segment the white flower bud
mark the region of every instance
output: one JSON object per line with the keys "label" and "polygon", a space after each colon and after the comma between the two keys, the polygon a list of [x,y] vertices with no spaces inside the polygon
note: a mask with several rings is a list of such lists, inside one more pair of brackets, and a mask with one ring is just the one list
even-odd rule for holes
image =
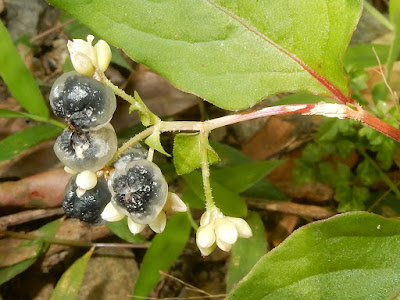
{"label": "white flower bud", "polygon": [[213,252],[216,247],[216,246],[215,242],[211,247],[205,248],[198,246],[199,249],[202,255],[203,256],[207,256]]}
{"label": "white flower bud", "polygon": [[67,46],[70,53],[70,58],[75,70],[79,73],[89,76],[93,76],[95,69],[96,64],[97,66],[97,60],[94,48],[92,44],[94,37],[88,34],[86,41],[79,39],[73,39],[72,41],[68,41]]}
{"label": "white flower bud", "polygon": [[217,237],[216,243],[217,247],[226,252],[229,252],[232,248],[233,244],[227,243],[218,238]]}
{"label": "white flower bud", "polygon": [[166,224],[166,215],[164,211],[161,211],[159,215],[157,216],[155,220],[150,223],[149,222],[149,226],[154,232],[159,233],[163,232],[165,228]]}
{"label": "white flower bud", "polygon": [[137,234],[143,231],[146,226],[145,224],[140,224],[136,223],[129,218],[128,219],[128,227],[132,234]]}
{"label": "white flower bud", "polygon": [[111,222],[119,221],[123,219],[125,215],[121,214],[116,210],[111,202],[109,202],[101,214],[101,218],[106,221]]}
{"label": "white flower bud", "polygon": [[211,223],[210,225],[202,226],[199,227],[196,234],[196,242],[198,246],[199,247],[204,248],[208,248],[212,246],[215,242],[216,238],[214,231],[214,227]]}
{"label": "white flower bud", "polygon": [[85,194],[86,190],[79,187],[76,189],[76,193],[78,197],[81,197]]}
{"label": "white flower bud", "polygon": [[226,218],[235,224],[238,234],[239,237],[242,238],[250,238],[252,235],[252,231],[250,227],[246,221],[241,218],[227,217]]}
{"label": "white flower bud", "polygon": [[94,188],[97,184],[97,177],[95,173],[91,171],[87,170],[85,170],[77,175],[76,179],[76,183],[78,187],[84,190],[89,190]]}
{"label": "white flower bud", "polygon": [[188,209],[186,205],[177,194],[169,192],[168,195],[168,197],[164,206],[163,210],[169,213],[178,212],[186,212]]}
{"label": "white flower bud", "polygon": [[94,49],[96,53],[97,61],[97,71],[98,69],[102,73],[106,71],[111,61],[112,55],[112,54],[111,50],[109,46],[104,40],[99,40],[94,47]]}
{"label": "white flower bud", "polygon": [[232,245],[236,242],[238,237],[238,233],[235,224],[227,219],[228,218],[224,217],[222,218],[218,218],[214,221],[215,229],[215,233],[217,237],[217,240],[219,240],[225,243]]}

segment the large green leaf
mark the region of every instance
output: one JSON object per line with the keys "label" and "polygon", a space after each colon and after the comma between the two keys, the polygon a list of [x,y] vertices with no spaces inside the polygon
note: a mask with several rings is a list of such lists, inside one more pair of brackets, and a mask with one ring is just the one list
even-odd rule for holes
{"label": "large green leaf", "polygon": [[167,222],[167,225],[163,233],[156,235],[151,244],[144,257],[138,278],[135,284],[134,293],[134,299],[142,299],[149,294],[161,278],[159,271],[167,271],[179,256],[187,242],[191,228],[189,220],[186,214],[182,213],[178,213],[170,218]]}
{"label": "large green leaf", "polygon": [[10,136],[0,141],[0,161],[6,160],[11,158],[17,155],[23,151],[32,147],[42,142],[53,138],[62,132],[62,128],[51,125],[44,124],[40,124],[21,131]]}
{"label": "large green leaf", "polygon": [[275,93],[304,91],[326,95],[331,94],[315,77],[317,73],[327,79],[342,92],[347,94],[347,82],[342,69],[342,57],[361,12],[362,0],[309,0],[289,1],[285,0],[265,1],[239,0],[172,0],[156,1],[134,0],[120,0],[116,6],[113,1],[103,0],[84,1],[78,0],[48,0],[48,2],[64,10],[116,46],[121,48],[135,60],[148,66],[170,80],[178,88],[199,95],[217,106],[227,109],[240,109],[249,107],[266,97]]}
{"label": "large green leaf", "polygon": [[390,73],[392,69],[394,63],[399,56],[400,52],[400,1],[396,0],[393,0],[389,2],[389,13],[391,22],[394,26],[394,36],[390,50],[390,51],[386,66],[387,78],[389,78]]}
{"label": "large green leaf", "polygon": [[[8,266],[4,267],[0,269],[0,285],[26,270],[28,268],[38,259],[40,255],[47,251],[49,244],[45,242],[39,238],[35,240],[28,240],[23,242],[19,245],[18,250],[24,248],[37,247],[33,253],[32,257],[18,263]],[[61,220],[56,220],[43,226],[36,231],[38,236],[49,237],[54,237],[58,229],[61,224]]]}
{"label": "large green leaf", "polygon": [[25,66],[6,29],[4,25],[0,22],[0,74],[13,96],[17,99],[21,106],[31,113],[44,117],[48,117],[49,112],[39,88],[32,75]]}
{"label": "large green leaf", "polygon": [[358,212],[339,215],[327,220],[314,223],[303,227],[292,234],[286,241],[263,257],[239,286],[230,293],[227,299],[250,299],[254,300],[263,299],[285,300],[316,299],[393,299],[400,291],[400,221],[386,219],[379,216],[363,212]]}

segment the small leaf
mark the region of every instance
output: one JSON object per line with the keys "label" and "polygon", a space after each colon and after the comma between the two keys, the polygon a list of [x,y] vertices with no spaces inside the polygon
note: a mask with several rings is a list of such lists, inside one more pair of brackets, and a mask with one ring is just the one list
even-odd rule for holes
{"label": "small leaf", "polygon": [[150,147],[167,156],[168,157],[172,156],[166,152],[161,144],[160,139],[160,133],[158,132],[153,132],[145,141],[145,143]]}
{"label": "small leaf", "polygon": [[241,193],[248,189],[263,178],[274,169],[284,162],[281,160],[273,160],[269,161],[263,161],[240,165],[240,166],[229,167],[211,172],[211,178],[236,193]]}
{"label": "small leaf", "polygon": [[400,53],[400,2],[394,0],[389,2],[389,15],[391,23],[394,25],[394,37],[391,46],[388,59],[387,58],[386,65],[386,74],[387,79],[389,79],[392,68],[395,62],[398,58]]}
{"label": "small leaf", "polygon": [[25,66],[7,31],[6,27],[0,21],[0,75],[8,87],[12,95],[17,99],[21,106],[29,112],[44,117],[49,117],[49,112],[39,88],[32,75]]}
{"label": "small leaf", "polygon": [[[32,257],[24,261],[0,269],[0,285],[26,270],[28,268],[34,263],[35,263],[39,256],[46,252],[48,248],[48,244],[44,242],[38,236],[38,240],[25,241],[20,244],[18,248],[37,246],[36,251],[34,252]],[[40,236],[45,237],[54,237],[58,229],[61,224],[61,220],[56,220],[43,226],[34,232]]]}
{"label": "small leaf", "polygon": [[220,143],[210,140],[210,144],[212,147],[217,153],[220,158],[220,161],[213,166],[217,166],[221,168],[229,167],[253,162],[253,160],[237,149],[232,147],[225,144]]}
{"label": "small leaf", "polygon": [[370,160],[366,159],[357,165],[357,167],[356,171],[361,183],[366,186],[369,186],[374,184],[381,176],[377,169],[376,168],[372,163]]}
{"label": "small leaf", "polygon": [[127,218],[123,218],[122,220],[115,222],[107,222],[106,224],[107,228],[120,238],[130,243],[135,244],[142,244],[148,242],[140,235],[134,235],[129,231],[127,222]]}
{"label": "small leaf", "polygon": [[21,113],[23,112],[9,110],[5,109],[0,109],[0,117],[3,118],[27,118],[26,115],[27,114]]}
{"label": "small leaf", "polygon": [[155,236],[143,259],[139,275],[136,282],[133,294],[134,294],[133,299],[144,299],[141,297],[146,297],[157,284],[161,277],[160,271],[166,272],[172,265],[179,256],[183,250],[189,237],[191,226],[187,216],[185,213],[179,213],[172,216],[168,221],[164,232]]}
{"label": "small leaf", "polygon": [[297,230],[279,246],[262,258],[240,284],[228,294],[227,300],[251,299],[253,300],[270,299],[278,300],[297,299],[315,300],[320,299],[394,299],[398,295],[400,283],[400,221],[387,219],[379,216],[363,212],[341,214],[326,220],[312,223]]}
{"label": "small leaf", "polygon": [[385,62],[389,54],[390,47],[385,45],[373,44],[362,44],[360,45],[351,45],[348,47],[344,57],[344,63],[346,70],[352,71],[355,70],[362,70],[368,67],[378,66],[378,61],[374,51],[376,52],[381,62]]}
{"label": "small leaf", "polygon": [[219,157],[212,147],[209,145],[208,141],[204,141],[199,132],[194,134],[177,134],[175,138],[173,152],[174,162],[178,175],[181,175],[189,173],[195,169],[200,168],[202,162],[201,155],[201,151],[202,147],[206,147],[207,151],[208,163],[212,164],[218,161]]}
{"label": "small leaf", "polygon": [[68,269],[61,277],[56,286],[51,296],[50,300],[75,299],[78,295],[81,284],[83,280],[87,264],[94,250],[93,248],[84,255],[73,263]]}
{"label": "small leaf", "polygon": [[0,162],[11,158],[15,156],[23,151],[28,149],[42,142],[53,138],[62,132],[62,128],[51,125],[45,124],[41,124],[21,131],[10,136],[0,141]]}
{"label": "small leaf", "polygon": [[[210,181],[214,200],[217,206],[225,215],[237,217],[244,217],[247,213],[247,208],[246,204],[240,196],[236,193],[211,178]],[[201,173],[197,171],[194,171],[190,173],[182,176],[186,182],[193,191],[199,198],[204,200],[205,197],[203,187],[202,177]]]}
{"label": "small leaf", "polygon": [[[256,263],[267,251],[267,244],[264,223],[258,214],[254,212],[250,212],[248,217],[245,219],[252,229],[253,237],[246,239],[238,239],[231,251],[227,275],[227,292],[229,292],[235,284],[239,282],[251,269]],[[249,253],[249,249],[251,249],[251,253]]]}
{"label": "small leaf", "polygon": [[196,193],[189,187],[185,187],[182,194],[182,201],[186,203],[190,208],[203,209],[204,209],[205,205],[204,200],[196,195]]}

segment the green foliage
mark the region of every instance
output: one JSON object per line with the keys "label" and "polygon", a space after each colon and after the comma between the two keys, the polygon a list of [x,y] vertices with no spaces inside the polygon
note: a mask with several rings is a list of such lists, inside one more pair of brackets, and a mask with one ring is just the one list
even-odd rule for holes
{"label": "green foliage", "polygon": [[145,141],[145,142],[149,147],[154,149],[163,154],[166,156],[170,157],[171,155],[166,152],[163,147],[160,140],[160,133],[155,131],[155,132],[150,135]]}
{"label": "green foliage", "polygon": [[141,299],[149,294],[161,278],[159,271],[167,271],[179,256],[185,246],[190,233],[191,226],[188,218],[185,213],[178,213],[170,218],[163,233],[156,235],[152,241],[150,246],[145,255],[142,263],[139,275],[137,279],[133,293],[134,295],[134,299]]}
{"label": "green foliage", "polygon": [[210,145],[208,141],[202,137],[200,133],[195,133],[193,134],[177,134],[175,138],[173,152],[174,162],[178,175],[181,175],[189,173],[195,169],[200,168],[202,162],[201,158],[201,154],[202,148],[205,148],[207,152],[208,163],[212,164],[218,161],[219,159],[218,155]]}
{"label": "green foliage", "polygon": [[[20,244],[16,250],[23,250],[24,248],[28,248],[35,247],[32,257],[25,260],[9,266],[4,267],[0,269],[0,285],[7,281],[11,279],[17,275],[23,272],[33,264],[41,255],[47,251],[49,244],[40,239],[40,237],[44,237],[49,238],[54,237],[58,229],[61,224],[61,220],[56,220],[45,225],[40,228],[35,232],[38,234],[38,239],[29,241],[25,241]],[[4,260],[8,259],[5,256]]]}
{"label": "green foliage", "polygon": [[52,125],[46,124],[41,124],[18,132],[0,141],[0,161],[6,160],[11,158],[15,156],[25,150],[37,145],[42,142],[50,139],[55,137],[61,133],[62,129],[58,127]]}
{"label": "green foliage", "polygon": [[[229,292],[235,284],[239,282],[251,269],[256,263],[267,251],[267,246],[266,235],[264,225],[262,220],[258,214],[254,212],[250,212],[248,217],[246,219],[252,230],[253,236],[248,239],[239,239],[233,247],[231,251],[227,275],[227,292]],[[251,254],[249,253],[249,249],[251,249]]]}
{"label": "green foliage", "polygon": [[72,266],[65,272],[57,283],[53,292],[51,296],[50,300],[75,299],[77,298],[81,284],[83,280],[85,271],[87,266],[87,264],[91,257],[94,250],[93,248],[84,255],[72,264]]}
{"label": "green foliage", "polygon": [[33,114],[48,118],[49,112],[39,89],[39,88],[30,72],[26,68],[5,27],[1,22],[0,24],[0,46],[1,50],[0,55],[0,74],[10,91],[24,109]]}
{"label": "green foliage", "polygon": [[327,95],[331,94],[298,63],[294,59],[294,55],[315,71],[329,80],[345,94],[347,93],[347,80],[342,71],[342,57],[361,12],[362,0],[307,0],[288,3],[284,0],[276,1],[267,5],[262,1],[166,1],[160,2],[120,1],[118,5],[106,0],[84,2],[77,0],[68,1],[58,0],[49,0],[50,3],[68,12],[75,18],[114,45],[122,49],[135,60],[148,66],[170,80],[178,88],[193,93],[220,107],[227,109],[240,109],[249,107],[270,95],[282,92],[305,91],[316,94]]}
{"label": "green foliage", "polygon": [[330,219],[305,226],[293,233],[285,242],[262,258],[236,289],[232,290],[226,299],[230,300],[249,299],[255,300],[262,299],[286,300],[291,299],[392,299],[398,292],[398,287],[400,283],[400,258],[399,237],[400,224],[399,220],[388,220],[376,215],[365,213],[349,213],[336,216]]}
{"label": "green foliage", "polygon": [[[312,182],[316,180],[330,184],[335,190],[335,200],[339,202],[338,212],[357,210],[365,210],[371,195],[368,188],[376,183],[378,179],[382,178],[382,170],[388,170],[393,164],[393,158],[396,148],[396,144],[393,140],[366,126],[362,128],[355,121],[330,119],[325,121],[319,129],[314,141],[308,144],[303,151],[301,158],[296,161],[296,167],[292,173],[294,182],[299,184]],[[388,109],[384,102],[379,101],[375,107],[376,114],[397,128],[398,111],[396,107]],[[351,155],[357,160],[355,167],[351,169],[345,164]]]}

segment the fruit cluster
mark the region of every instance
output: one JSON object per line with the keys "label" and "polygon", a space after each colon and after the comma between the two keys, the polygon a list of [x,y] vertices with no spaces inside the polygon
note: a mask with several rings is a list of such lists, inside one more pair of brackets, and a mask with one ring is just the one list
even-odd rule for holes
{"label": "fruit cluster", "polygon": [[76,174],[71,178],[66,187],[62,205],[67,216],[93,224],[100,224],[105,223],[101,215],[107,204],[111,202],[113,206],[118,212],[131,218],[133,222],[140,224],[149,224],[157,218],[165,205],[168,195],[168,186],[159,168],[153,163],[147,160],[147,151],[139,145],[131,148],[122,155],[114,164],[112,173],[107,182],[104,178],[97,178],[96,172],[102,169],[113,157],[117,149],[117,139],[115,131],[109,122],[116,108],[116,96],[110,88],[93,78],[73,71],[63,75],[55,81],[50,94],[50,104],[55,115],[64,119],[68,122],[68,126],[57,139],[54,148],[55,153],[62,163]]}

